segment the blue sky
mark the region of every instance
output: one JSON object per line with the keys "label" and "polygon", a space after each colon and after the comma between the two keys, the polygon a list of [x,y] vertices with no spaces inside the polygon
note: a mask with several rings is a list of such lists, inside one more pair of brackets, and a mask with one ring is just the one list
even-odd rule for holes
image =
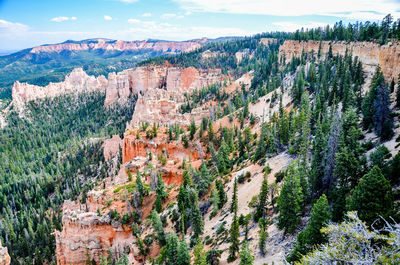
{"label": "blue sky", "polygon": [[250,35],[260,32],[280,30],[291,31],[301,27],[314,27],[333,23],[342,19],[345,23],[368,20],[373,21],[380,20],[389,12],[396,18],[400,18],[400,0],[337,0],[333,1],[313,0],[166,0],[15,0],[0,0],[0,50],[16,50],[36,46],[41,44],[62,42],[68,39],[77,40],[100,37],[125,40],[141,40],[149,38],[171,40],[184,40],[205,37],[213,38],[224,36],[235,36]]}

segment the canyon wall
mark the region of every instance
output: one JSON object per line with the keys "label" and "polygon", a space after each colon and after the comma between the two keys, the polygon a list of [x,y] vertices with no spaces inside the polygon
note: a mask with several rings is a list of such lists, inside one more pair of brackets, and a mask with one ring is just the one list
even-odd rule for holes
{"label": "canyon wall", "polygon": [[318,51],[321,43],[321,51],[324,55],[328,53],[330,45],[332,46],[332,54],[337,54],[344,55],[347,50],[352,53],[353,57],[357,56],[363,64],[364,71],[368,73],[374,72],[376,67],[380,65],[383,73],[387,81],[391,81],[393,77],[396,82],[400,71],[400,42],[391,42],[384,45],[380,45],[376,43],[368,42],[347,42],[339,41],[341,42],[321,41],[303,41],[287,40],[280,46],[279,55],[285,55],[286,61],[290,61],[293,56],[301,56],[302,52],[309,52],[314,51],[315,55]]}
{"label": "canyon wall", "polygon": [[56,44],[39,46],[32,48],[30,52],[35,54],[45,52],[54,52],[59,53],[65,51],[86,51],[91,50],[122,51],[130,51],[149,50],[167,52],[184,52],[193,50],[199,48],[201,44],[207,41],[207,39],[203,39],[186,41],[179,42],[175,41],[124,41],[118,40],[96,39],[91,40],[75,42],[68,42]]}
{"label": "canyon wall", "polygon": [[2,247],[1,242],[0,240],[0,265],[10,265],[11,261],[10,256],[9,257],[7,249],[6,247]]}

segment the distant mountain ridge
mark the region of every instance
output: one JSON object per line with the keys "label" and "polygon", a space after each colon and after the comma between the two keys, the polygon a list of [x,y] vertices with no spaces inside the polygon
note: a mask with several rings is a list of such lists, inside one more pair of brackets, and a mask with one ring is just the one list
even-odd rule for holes
{"label": "distant mountain ridge", "polygon": [[[136,41],[130,41],[114,40],[102,38],[96,38],[79,41],[69,40],[62,43],[41,45],[36,47],[26,49],[4,56],[0,56],[0,98],[11,98],[11,87],[15,81],[27,82],[31,84],[44,86],[52,82],[59,82],[64,80],[65,76],[77,67],[82,67],[88,74],[97,76],[102,75],[106,75],[111,72],[118,72],[135,66],[137,62],[150,58],[158,56],[191,51],[201,47],[205,43],[213,41],[218,41],[220,39],[210,40],[205,38],[185,41],[146,40]],[[226,38],[221,38],[221,40],[226,40]]]}

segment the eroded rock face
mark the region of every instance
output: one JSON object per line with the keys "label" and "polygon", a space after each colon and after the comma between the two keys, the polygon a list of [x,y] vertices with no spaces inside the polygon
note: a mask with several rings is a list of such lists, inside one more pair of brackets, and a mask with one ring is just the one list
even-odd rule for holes
{"label": "eroded rock face", "polygon": [[167,52],[181,52],[190,51],[196,49],[200,47],[201,43],[207,41],[206,39],[187,41],[182,42],[164,41],[151,42],[146,40],[142,41],[123,41],[119,40],[115,41],[102,39],[99,39],[88,42],[84,41],[76,43],[64,43],[49,45],[44,45],[32,48],[30,53],[53,52],[59,53],[63,51],[77,51],[100,50],[114,51],[112,50],[121,51],[128,51],[149,50]]}
{"label": "eroded rock face", "polygon": [[119,222],[113,221],[108,214],[100,216],[95,212],[106,204],[102,199],[101,192],[92,191],[88,195],[88,202],[84,205],[69,201],[64,202],[63,209],[63,231],[55,231],[56,243],[57,265],[81,265],[86,264],[87,259],[95,260],[98,265],[101,255],[107,256],[110,249],[114,257],[122,256],[124,253],[131,252],[128,257],[131,262],[134,262],[133,251],[133,239],[130,228],[124,226]]}
{"label": "eroded rock face", "polygon": [[11,260],[6,247],[2,247],[1,242],[0,240],[0,265],[10,265],[11,261]]}
{"label": "eroded rock face", "polygon": [[159,78],[160,82],[165,82],[160,86],[148,87],[143,95],[139,94],[132,120],[131,127],[136,126],[143,122],[158,123],[156,124],[165,125],[177,123],[183,125],[189,125],[192,119],[198,124],[202,117],[208,113],[208,109],[195,109],[190,113],[183,114],[178,111],[185,98],[183,94],[190,93],[195,89],[204,87],[217,82],[222,81],[221,71],[217,69],[207,70],[198,70],[192,67],[184,69],[172,67],[168,67],[164,78]]}
{"label": "eroded rock face", "polygon": [[[330,44],[332,45],[332,53],[337,54],[344,55],[347,50],[352,53],[353,57],[358,56],[359,60],[363,63],[364,71],[373,73],[378,65],[380,65],[383,73],[387,81],[390,81],[393,77],[396,81],[400,72],[400,42],[389,43],[385,45],[380,45],[376,43],[366,42],[337,42],[321,41],[321,51],[324,55],[328,53]],[[301,56],[302,51],[309,52],[314,51],[314,53],[318,53],[320,42],[318,41],[312,41],[302,42],[291,40],[286,40],[280,48],[279,55],[285,55],[287,61],[292,59],[293,56]]]}
{"label": "eroded rock face", "polygon": [[23,106],[26,102],[34,100],[46,98],[50,98],[62,95],[69,94],[75,94],[85,92],[89,92],[96,91],[103,92],[108,82],[106,78],[103,76],[96,77],[87,75],[82,68],[76,68],[67,76],[63,82],[51,83],[44,87],[33,85],[26,83],[15,82],[13,86],[12,91],[13,104],[18,108]]}
{"label": "eroded rock face", "polygon": [[119,154],[120,146],[122,149],[122,141],[119,135],[114,135],[112,138],[108,139],[105,140],[103,146],[103,150],[105,161],[108,161],[115,156]]}

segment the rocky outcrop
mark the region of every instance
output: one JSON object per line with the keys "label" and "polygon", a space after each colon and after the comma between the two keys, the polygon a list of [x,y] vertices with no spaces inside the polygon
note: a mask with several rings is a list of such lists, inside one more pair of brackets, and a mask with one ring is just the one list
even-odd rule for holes
{"label": "rocky outcrop", "polygon": [[12,89],[12,97],[14,106],[18,108],[22,107],[27,102],[34,100],[46,98],[50,98],[62,95],[69,94],[76,94],[78,93],[96,91],[103,92],[108,82],[106,78],[103,76],[96,77],[87,75],[82,68],[76,68],[67,76],[63,82],[51,83],[44,87],[33,85],[26,83],[15,82]]}
{"label": "rocky outcrop", "polygon": [[207,39],[194,40],[178,42],[174,41],[150,41],[146,40],[142,41],[124,41],[118,40],[96,39],[84,41],[76,42],[68,42],[57,44],[48,45],[44,45],[32,48],[30,52],[35,54],[45,52],[54,52],[59,53],[65,51],[83,51],[94,50],[117,51],[129,51],[150,50],[164,52],[181,52],[190,51],[199,48],[201,44],[207,41]]}
{"label": "rocky outcrop", "polygon": [[344,55],[347,50],[352,53],[353,57],[357,56],[362,63],[365,71],[370,73],[375,71],[375,69],[379,64],[385,77],[389,82],[393,78],[397,80],[400,70],[400,42],[391,42],[385,45],[380,45],[376,43],[368,42],[353,42],[307,41],[302,41],[302,42],[291,40],[286,40],[280,47],[279,55],[284,55],[287,61],[291,60],[293,56],[301,56],[302,52],[312,52],[317,53],[321,43],[321,51],[324,55],[328,53],[330,45],[332,46],[332,53],[337,54]]}
{"label": "rocky outcrop", "polygon": [[148,88],[143,95],[139,94],[132,120],[131,126],[136,126],[143,122],[157,123],[161,125],[165,125],[177,123],[183,125],[189,125],[192,119],[198,123],[202,117],[208,113],[208,109],[195,109],[190,113],[183,114],[179,112],[179,108],[184,101],[184,93],[190,94],[194,89],[204,87],[222,80],[221,71],[217,69],[207,70],[198,70],[192,67],[184,69],[172,67],[169,67],[166,72],[166,76],[158,80],[165,81],[162,86]]}
{"label": "rocky outcrop", "polygon": [[97,212],[97,209],[101,209],[105,204],[102,197],[102,192],[97,192],[93,191],[88,194],[88,202],[84,205],[69,201],[64,202],[63,209],[63,230],[55,232],[56,240],[57,265],[81,265],[86,264],[87,259],[94,260],[98,265],[101,255],[107,256],[109,250],[116,257],[121,256],[125,253],[131,253],[127,256],[132,263],[134,261],[133,252],[133,239],[130,228],[122,225],[119,221],[115,221],[111,219],[109,214],[104,214],[100,216]]}
{"label": "rocky outcrop", "polygon": [[108,161],[119,154],[120,148],[122,148],[122,141],[119,135],[114,135],[112,138],[108,139],[105,140],[103,146],[103,152],[105,160],[106,161]]}
{"label": "rocky outcrop", "polygon": [[7,249],[6,247],[2,247],[1,242],[0,240],[0,265],[10,265],[11,261],[10,256],[9,257]]}

